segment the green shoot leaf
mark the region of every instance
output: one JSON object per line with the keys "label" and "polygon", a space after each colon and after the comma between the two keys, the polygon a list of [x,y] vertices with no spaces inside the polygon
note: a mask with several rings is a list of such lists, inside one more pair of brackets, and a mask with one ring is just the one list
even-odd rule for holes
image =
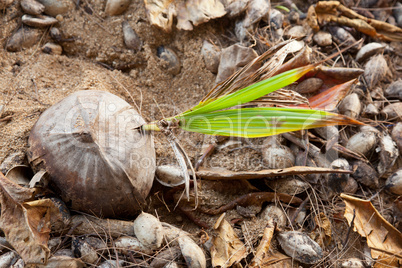
{"label": "green shoot leaf", "polygon": [[206,113],[195,115],[194,114],[175,117],[180,121],[180,128],[189,131],[212,135],[231,136],[254,138],[275,135],[282,133],[332,125],[357,124],[361,123],[348,117],[333,113],[322,111],[308,109],[288,108],[281,108],[272,107],[268,108],[251,108],[235,109]]}
{"label": "green shoot leaf", "polygon": [[300,68],[293,69],[257,83],[253,84],[233,93],[223,96],[215,100],[209,100],[206,102],[201,102],[196,106],[189,110],[181,114],[180,116],[193,116],[203,114],[228,108],[250,102],[270,93],[286,86],[296,81],[305,74],[315,67],[312,65],[308,65]]}

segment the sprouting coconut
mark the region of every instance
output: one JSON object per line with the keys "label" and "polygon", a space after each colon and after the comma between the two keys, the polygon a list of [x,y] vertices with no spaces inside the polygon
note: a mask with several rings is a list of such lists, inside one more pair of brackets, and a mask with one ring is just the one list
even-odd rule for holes
{"label": "sprouting coconut", "polygon": [[54,105],[43,113],[32,129],[29,139],[29,160],[36,169],[45,169],[51,177],[50,186],[73,209],[101,216],[110,217],[135,215],[142,207],[153,183],[155,168],[155,153],[151,136],[137,129],[145,122],[135,109],[122,99],[110,93],[102,91],[87,90],[76,92]]}

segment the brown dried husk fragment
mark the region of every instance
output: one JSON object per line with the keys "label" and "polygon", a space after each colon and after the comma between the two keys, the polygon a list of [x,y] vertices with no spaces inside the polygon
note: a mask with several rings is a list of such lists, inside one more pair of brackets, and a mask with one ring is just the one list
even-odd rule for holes
{"label": "brown dried husk fragment", "polygon": [[50,230],[50,211],[48,206],[33,206],[25,202],[33,199],[35,193],[35,189],[30,189],[19,186],[10,181],[0,172],[0,189],[1,207],[0,228],[4,233],[7,240],[24,260],[25,264],[46,264],[50,251],[47,246]]}
{"label": "brown dried husk fragment", "polygon": [[387,41],[402,41],[402,29],[398,27],[388,23],[368,18],[363,16],[344,6],[339,1],[319,1],[316,5],[309,8],[307,21],[312,29],[317,32],[321,26],[330,22],[334,22],[345,26],[352,27],[357,30],[372,37]]}
{"label": "brown dried husk fragment", "polygon": [[353,230],[359,233],[363,237],[367,238],[367,243],[371,250],[371,255],[376,261],[373,267],[400,267],[402,264],[402,234],[398,230],[382,217],[380,213],[375,208],[370,201],[364,200],[343,194],[340,194],[346,204],[346,208],[344,216],[347,220],[350,226],[353,226]]}

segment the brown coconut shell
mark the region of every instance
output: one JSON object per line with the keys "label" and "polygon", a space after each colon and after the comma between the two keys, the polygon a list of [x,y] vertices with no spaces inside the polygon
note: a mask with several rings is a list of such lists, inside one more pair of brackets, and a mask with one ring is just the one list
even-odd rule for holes
{"label": "brown coconut shell", "polygon": [[152,185],[156,166],[155,161],[155,152],[151,135],[142,132],[136,128],[145,122],[135,109],[122,99],[110,93],[101,91],[88,90],[77,92],[65,98],[45,111],[40,117],[32,129],[28,140],[29,146],[28,158],[34,169],[45,169],[51,177],[50,187],[73,209],[104,217],[124,217],[134,215],[143,207]]}

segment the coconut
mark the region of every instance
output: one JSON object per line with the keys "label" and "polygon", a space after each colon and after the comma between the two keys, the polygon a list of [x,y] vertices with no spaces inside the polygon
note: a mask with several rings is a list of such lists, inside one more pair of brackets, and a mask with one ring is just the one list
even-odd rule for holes
{"label": "coconut", "polygon": [[145,122],[135,109],[122,99],[108,92],[90,90],[77,92],[67,97],[51,107],[42,114],[32,129],[28,141],[29,145],[28,158],[34,169],[45,169],[50,176],[49,186],[60,195],[64,202],[73,209],[105,217],[129,216],[137,213],[143,206],[152,185],[155,171],[155,154],[152,137],[137,128]]}

